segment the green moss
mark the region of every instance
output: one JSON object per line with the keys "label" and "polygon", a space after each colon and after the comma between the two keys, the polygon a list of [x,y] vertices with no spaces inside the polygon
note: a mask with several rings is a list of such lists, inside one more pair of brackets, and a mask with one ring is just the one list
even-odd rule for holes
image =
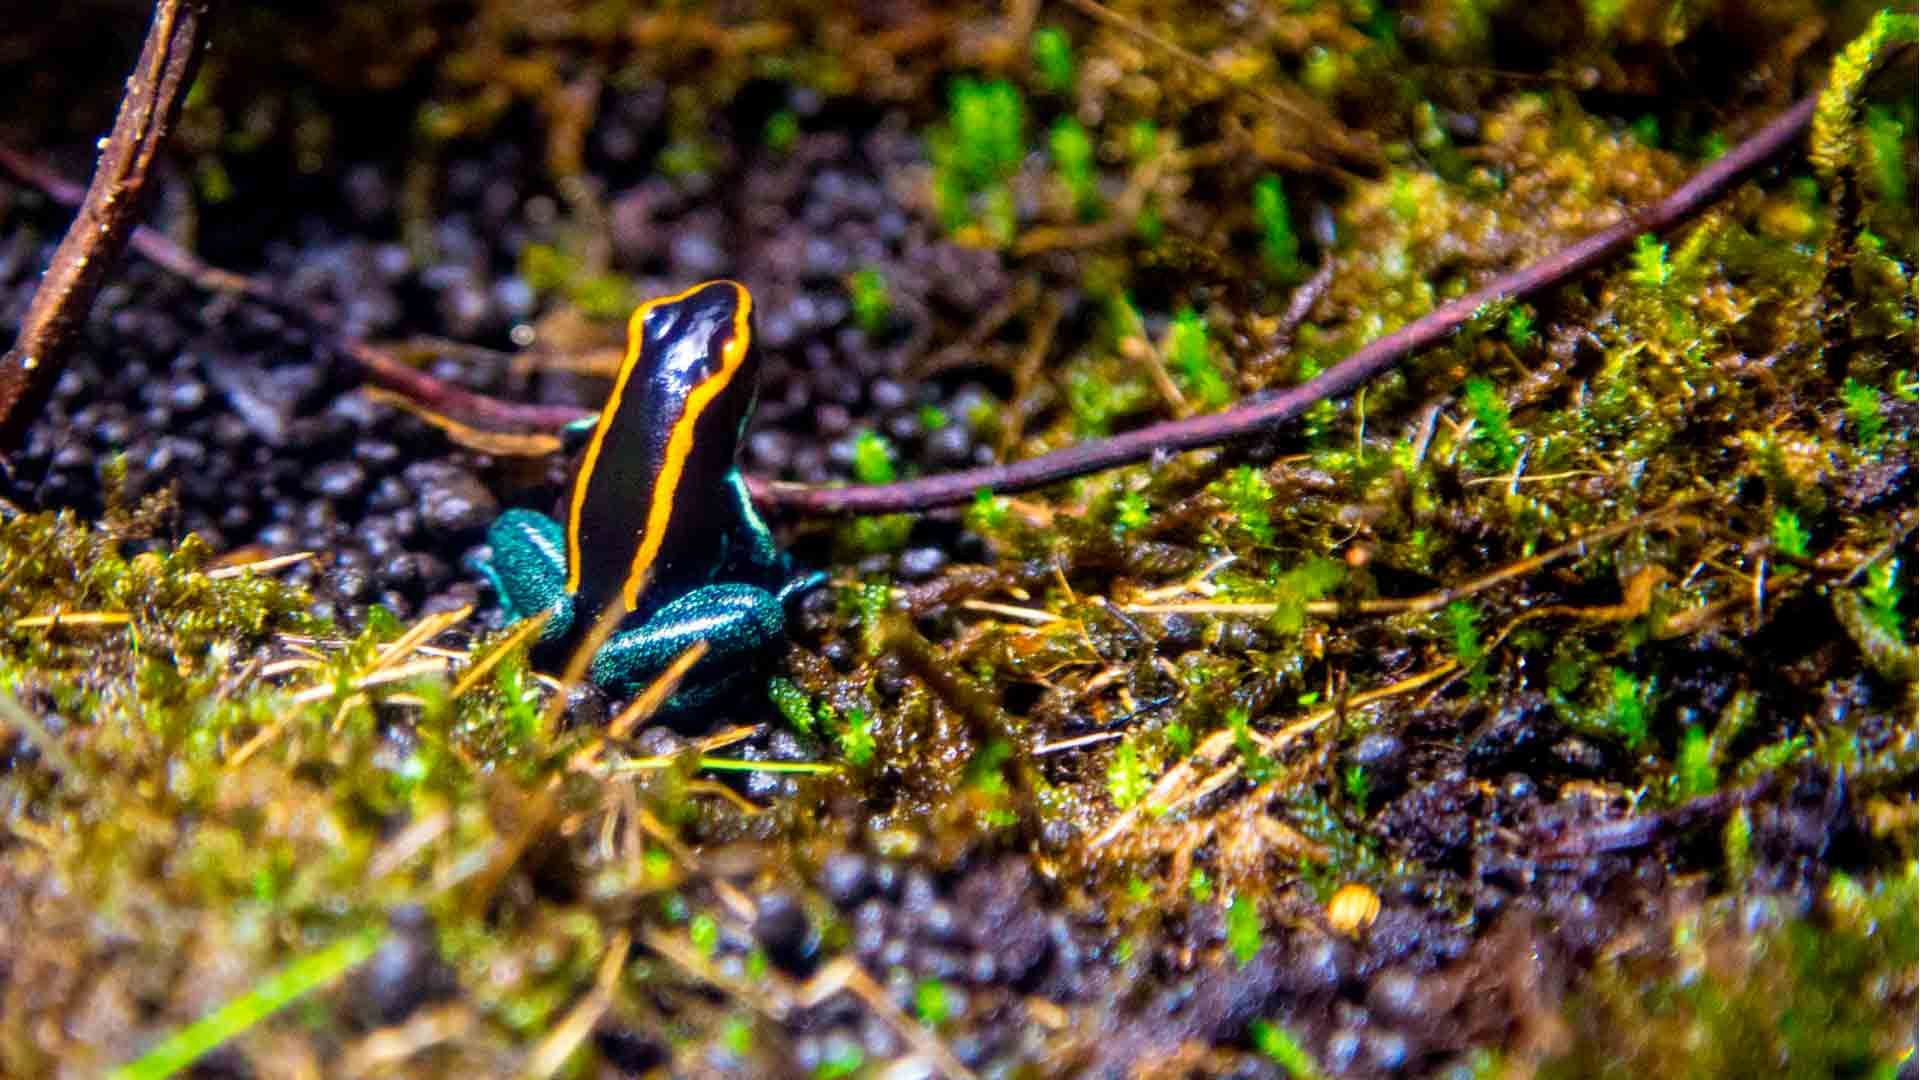
{"label": "green moss", "polygon": [[983,219],[989,234],[1002,243],[1011,239],[1014,222],[1011,191],[1005,185],[1018,170],[1026,149],[1026,109],[1018,89],[1005,80],[982,81],[964,77],[954,80],[949,89],[948,124],[930,135],[929,146],[935,168],[935,190],[942,220],[951,232]]}
{"label": "green moss", "polygon": [[873,268],[863,268],[848,276],[847,289],[856,324],[869,336],[877,336],[885,332],[891,323],[893,306],[886,278],[882,272]]}
{"label": "green moss", "polygon": [[921,1023],[936,1029],[945,1025],[959,1013],[959,993],[939,979],[923,979],[914,986],[914,1010]]}
{"label": "green moss", "polygon": [[1912,977],[1920,936],[1915,927],[1920,898],[1911,864],[1864,887],[1841,875],[1829,883],[1819,919],[1796,920],[1750,938],[1740,931],[1736,905],[1720,904],[1680,915],[1669,929],[1665,952],[1641,952],[1603,963],[1591,987],[1567,1005],[1572,1045],[1539,1071],[1546,1078],[1603,1075],[1637,1075],[1648,1069],[1685,1078],[1745,1075],[1856,1076],[1890,1075],[1910,1050],[1911,1024],[1897,1018],[1910,1010],[1910,993],[1898,1004],[1896,985]]}
{"label": "green moss", "polygon": [[1861,449],[1871,452],[1879,449],[1885,441],[1885,422],[1882,413],[1882,395],[1878,389],[1849,377],[1842,387],[1842,399],[1853,430],[1855,442]]}
{"label": "green moss", "polygon": [[1771,536],[1775,547],[1782,553],[1791,557],[1803,559],[1809,557],[1810,536],[1801,524],[1797,513],[1789,508],[1781,508],[1775,512],[1772,523]]}
{"label": "green moss", "polygon": [[769,150],[777,154],[784,154],[791,150],[798,138],[800,131],[798,118],[793,111],[784,109],[774,112],[768,119],[762,131],[762,143]]}
{"label": "green moss", "polygon": [[1069,94],[1074,88],[1077,76],[1072,45],[1066,33],[1058,27],[1046,26],[1035,31],[1029,44],[1029,49],[1042,89],[1055,94]]}
{"label": "green moss", "polygon": [[1236,895],[1228,906],[1225,920],[1226,948],[1236,964],[1243,967],[1252,960],[1264,943],[1264,922],[1254,901],[1246,895]]}
{"label": "green moss", "polygon": [[853,469],[855,477],[860,483],[876,485],[891,483],[897,478],[894,462],[895,452],[889,440],[870,430],[863,430],[856,435],[853,450]]}
{"label": "green moss", "polygon": [[1214,491],[1224,502],[1234,528],[1255,544],[1263,546],[1271,545],[1275,539],[1271,511],[1275,497],[1272,487],[1262,473],[1251,466],[1238,466],[1214,487]]}
{"label": "green moss", "polygon": [[1290,207],[1279,177],[1267,174],[1253,186],[1253,215],[1260,232],[1260,246],[1262,263],[1269,277],[1282,282],[1296,280],[1303,273],[1298,256],[1299,243],[1291,222]]}
{"label": "green moss", "polygon": [[1281,1025],[1262,1020],[1255,1020],[1249,1028],[1255,1047],[1261,1054],[1280,1067],[1286,1076],[1299,1080],[1316,1080],[1323,1075],[1314,1059],[1299,1039]]}
{"label": "green moss", "polygon": [[1493,384],[1484,378],[1471,378],[1464,384],[1463,401],[1475,424],[1472,444],[1476,457],[1483,466],[1494,471],[1510,470],[1519,459],[1519,446],[1513,431],[1508,407]]}
{"label": "green moss", "polygon": [[1049,150],[1061,184],[1077,216],[1085,221],[1098,216],[1101,204],[1095,169],[1093,143],[1085,128],[1070,117],[1063,117],[1050,129],[1048,141]]}
{"label": "green moss", "polygon": [[1127,809],[1138,804],[1151,787],[1151,781],[1134,741],[1128,738],[1119,744],[1110,761],[1107,770],[1107,788],[1116,808]]}

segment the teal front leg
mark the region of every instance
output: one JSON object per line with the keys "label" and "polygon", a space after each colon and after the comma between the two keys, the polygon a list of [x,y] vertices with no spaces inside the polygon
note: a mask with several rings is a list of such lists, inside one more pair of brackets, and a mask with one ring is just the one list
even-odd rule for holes
{"label": "teal front leg", "polygon": [[596,655],[588,671],[594,683],[621,693],[643,687],[696,642],[705,641],[709,649],[683,682],[673,702],[681,707],[703,698],[749,667],[745,662],[783,634],[785,618],[780,599],[762,588],[741,584],[718,584],[699,588],[663,606],[641,625],[615,634]]}
{"label": "teal front leg", "polygon": [[572,599],[565,591],[566,569],[566,547],[564,531],[557,521],[537,511],[516,508],[504,511],[487,531],[493,557],[479,568],[495,588],[509,623],[549,611],[553,613],[541,634],[542,640],[554,640],[564,635],[573,621]]}

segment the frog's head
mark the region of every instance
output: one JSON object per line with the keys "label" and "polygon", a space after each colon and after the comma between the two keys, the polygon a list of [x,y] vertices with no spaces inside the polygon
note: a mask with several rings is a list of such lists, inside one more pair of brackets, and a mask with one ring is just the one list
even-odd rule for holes
{"label": "frog's head", "polygon": [[640,306],[631,317],[627,350],[609,396],[583,452],[571,492],[566,520],[568,592],[600,594],[590,599],[623,599],[628,610],[663,563],[687,554],[668,549],[669,538],[696,532],[683,526],[701,521],[722,501],[723,484],[736,459],[737,448],[757,395],[760,361],[752,330],[750,293],[738,282],[712,281]]}

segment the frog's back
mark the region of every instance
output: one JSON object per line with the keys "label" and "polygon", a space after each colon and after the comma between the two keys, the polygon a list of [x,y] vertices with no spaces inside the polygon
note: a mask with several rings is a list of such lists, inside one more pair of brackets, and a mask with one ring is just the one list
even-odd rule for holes
{"label": "frog's back", "polygon": [[578,626],[584,632],[610,603],[645,614],[657,601],[711,580],[741,527],[739,508],[727,493],[739,438],[757,392],[758,356],[751,329],[751,297],[739,283],[717,280],[642,306],[631,319],[628,352],[580,462],[565,509],[569,572],[565,590],[573,595]]}

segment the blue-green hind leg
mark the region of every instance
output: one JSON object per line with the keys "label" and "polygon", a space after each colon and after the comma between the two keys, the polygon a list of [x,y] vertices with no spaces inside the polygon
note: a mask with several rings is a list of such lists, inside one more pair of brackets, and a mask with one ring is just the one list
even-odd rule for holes
{"label": "blue-green hind leg", "polygon": [[554,613],[542,633],[542,639],[554,639],[566,633],[573,616],[571,598],[565,593],[566,565],[565,535],[560,525],[551,518],[536,511],[515,508],[504,511],[487,532],[492,554],[479,568],[495,588],[510,623],[547,611]]}
{"label": "blue-green hind leg", "polygon": [[588,672],[594,682],[619,693],[643,687],[696,642],[706,641],[708,650],[684,681],[673,703],[679,708],[712,696],[713,692],[750,667],[747,661],[783,634],[785,619],[781,601],[767,590],[744,584],[720,584],[702,587],[665,605],[642,625],[615,634],[596,655]]}

